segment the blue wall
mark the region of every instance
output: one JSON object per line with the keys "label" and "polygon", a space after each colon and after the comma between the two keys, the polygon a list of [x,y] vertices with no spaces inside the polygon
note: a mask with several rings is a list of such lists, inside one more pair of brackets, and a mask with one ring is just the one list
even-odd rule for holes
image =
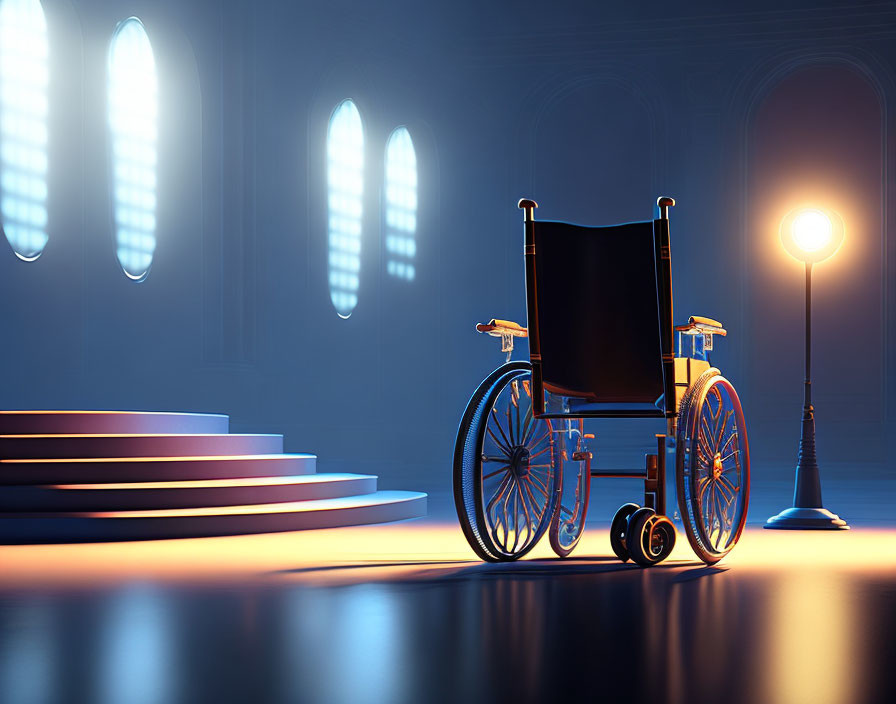
{"label": "blue wall", "polygon": [[[816,403],[822,453],[830,462],[875,467],[888,463],[887,433],[894,431],[893,266],[894,131],[896,4],[753,3],[748,10],[721,10],[715,2],[631,7],[591,3],[332,3],[44,0],[51,42],[49,245],[36,263],[21,263],[7,247],[0,259],[0,296],[3,302],[2,407],[120,408],[203,410],[230,413],[236,430],[285,433],[288,449],[317,452],[323,468],[380,472],[385,486],[446,489],[456,421],[477,380],[503,359],[495,342],[473,334],[473,323],[493,317],[525,319],[519,196],[540,201],[539,217],[600,223],[651,218],[656,195],[674,195],[673,250],[677,318],[696,313],[720,318],[730,330],[714,360],[741,390],[750,429],[755,469],[794,461],[801,393],[801,271],[774,249],[775,205],[765,202],[759,186],[782,169],[761,145],[788,136],[804,115],[770,108],[777,87],[811,69],[839,71],[835,89],[871,94],[879,107],[881,160],[849,164],[848,173],[872,173],[880,193],[862,193],[841,262],[818,272]],[[160,89],[158,245],[150,276],[138,285],[125,278],[115,258],[105,114],[106,46],[117,22],[133,13],[143,20],[155,51]],[[330,111],[346,96],[355,99],[365,125],[367,169],[360,302],[348,321],[336,317],[326,280],[325,136]],[[417,277],[411,284],[386,276],[380,207],[384,148],[392,128],[405,123],[416,142],[420,178]],[[616,425],[605,436],[607,450],[646,450],[654,429]],[[817,128],[851,142],[848,104]],[[854,126],[867,134],[868,107]],[[852,326],[849,312],[865,311]]]}

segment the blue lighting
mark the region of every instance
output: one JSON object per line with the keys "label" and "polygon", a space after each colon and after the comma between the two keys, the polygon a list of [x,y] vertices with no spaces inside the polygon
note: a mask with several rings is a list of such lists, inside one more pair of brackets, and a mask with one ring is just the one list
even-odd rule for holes
{"label": "blue lighting", "polygon": [[386,232],[387,274],[409,281],[415,279],[415,268],[413,263],[416,253],[417,206],[417,167],[415,150],[409,131],[403,126],[394,130],[389,139],[386,152]]}
{"label": "blue lighting", "polygon": [[112,142],[114,211],[118,259],[127,277],[139,281],[144,279],[150,268],[156,244],[155,233],[156,228],[157,98],[157,76],[153,52],[143,24],[139,19],[132,17],[119,24],[110,44],[108,64],[108,116]]}
{"label": "blue lighting", "polygon": [[331,301],[340,317],[348,318],[357,305],[361,257],[364,139],[360,115],[353,101],[348,98],[339,104],[333,113],[329,123],[327,139],[328,217],[328,241],[329,245],[328,274]]}
{"label": "blue lighting", "polygon": [[45,17],[39,0],[1,0],[0,5],[0,165],[0,205],[4,233],[17,256],[27,262],[39,258],[47,242],[47,177],[48,47]]}

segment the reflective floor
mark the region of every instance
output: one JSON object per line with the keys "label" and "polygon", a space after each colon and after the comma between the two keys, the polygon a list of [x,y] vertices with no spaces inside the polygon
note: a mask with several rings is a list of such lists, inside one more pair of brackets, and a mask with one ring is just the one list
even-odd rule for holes
{"label": "reflective floor", "polygon": [[860,528],[844,533],[773,532],[750,527],[735,552],[715,569],[695,563],[683,538],[669,562],[647,571],[611,560],[605,525],[590,528],[579,549],[586,558],[559,561],[539,547],[533,559],[514,564],[488,565],[473,561],[455,524],[430,520],[383,526],[236,538],[70,546],[0,546],[0,703],[75,702],[130,704],[189,702],[442,702],[555,701],[562,695],[582,696],[585,701],[828,704],[896,701],[893,655],[896,638],[896,530]]}

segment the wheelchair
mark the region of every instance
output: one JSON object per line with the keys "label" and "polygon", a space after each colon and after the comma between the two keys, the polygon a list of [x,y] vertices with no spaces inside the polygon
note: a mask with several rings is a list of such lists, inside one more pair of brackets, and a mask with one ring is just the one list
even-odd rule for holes
{"label": "wheelchair", "polygon": [[[675,200],[663,197],[657,200],[659,215],[655,220],[599,228],[535,219],[536,202],[523,198],[527,327],[498,318],[476,326],[477,331],[500,339],[507,361],[484,379],[471,397],[459,424],[453,462],[455,504],[462,531],[475,554],[485,561],[510,561],[524,556],[548,532],[551,547],[560,558],[572,554],[584,531],[592,477],[638,478],[644,480],[644,504],[626,503],[615,513],[610,530],[611,549],[623,562],[630,560],[644,567],[659,563],[673,551],[677,530],[666,513],[666,450],[674,450],[676,492],[681,519],[692,550],[706,565],[718,562],[735,546],[744,528],[749,498],[749,449],[742,407],[733,385],[709,362],[714,338],[728,334],[719,321],[693,315],[685,325],[673,326],[669,209]],[[587,442],[595,437],[584,432],[584,419],[641,418],[666,419],[666,434],[656,435],[656,452],[646,455],[644,469],[595,470]],[[529,361],[511,361],[514,338],[529,338]]]}

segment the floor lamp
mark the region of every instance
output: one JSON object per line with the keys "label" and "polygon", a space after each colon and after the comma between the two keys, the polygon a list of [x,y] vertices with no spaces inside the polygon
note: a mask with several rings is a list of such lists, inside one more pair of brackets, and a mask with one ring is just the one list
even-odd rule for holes
{"label": "floor lamp", "polygon": [[816,453],[814,410],[811,397],[811,276],[813,265],[830,257],[838,250],[843,239],[843,222],[837,215],[815,208],[802,208],[790,212],[782,222],[780,232],[781,241],[788,253],[805,263],[805,364],[804,401],[798,462],[796,472],[793,506],[768,519],[764,527],[771,529],[815,529],[844,530],[849,528],[845,520],[823,508],[819,470]]}

